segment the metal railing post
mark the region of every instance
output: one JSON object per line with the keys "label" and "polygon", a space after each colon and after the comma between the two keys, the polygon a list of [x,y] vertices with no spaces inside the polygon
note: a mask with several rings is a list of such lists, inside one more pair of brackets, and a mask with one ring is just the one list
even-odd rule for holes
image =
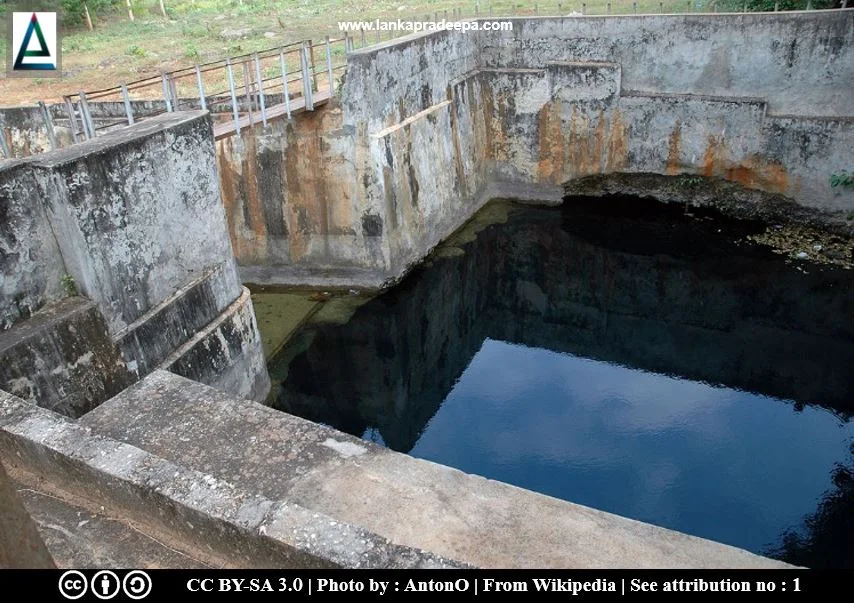
{"label": "metal railing post", "polygon": [[232,109],[236,133],[239,134],[240,132],[239,116],[236,91],[233,74],[233,70],[231,62],[228,57],[226,60],[226,67],[227,77],[229,85],[231,97]]}
{"label": "metal railing post", "polygon": [[167,71],[167,76],[169,84],[169,88],[173,105],[174,111],[180,111],[180,101],[177,88],[176,81]]}
{"label": "metal railing post", "polygon": [[266,105],[263,84],[263,77],[258,53],[256,52],[253,57],[254,61],[257,81],[258,93],[263,126],[267,127]]}
{"label": "metal railing post", "polygon": [[121,84],[121,90],[125,109],[128,122],[128,125],[133,125],[135,121],[127,87],[125,84]]}
{"label": "metal railing post", "polygon": [[167,112],[173,112],[173,108],[171,100],[171,95],[169,87],[168,77],[166,72],[164,71],[161,76],[163,89],[164,101],[166,105]]}
{"label": "metal railing post", "polygon": [[199,89],[200,106],[202,110],[207,110],[207,104],[202,75],[201,70],[199,65],[196,65],[195,67],[197,83],[198,91]]}
{"label": "metal railing post", "polygon": [[318,83],[318,79],[314,52],[314,48],[313,41],[309,38],[308,43],[310,65],[312,76],[313,86],[312,90],[320,90]]}
{"label": "metal railing post", "polygon": [[247,102],[247,108],[249,119],[249,125],[254,126],[253,107],[254,104],[250,86],[249,69],[246,58],[241,63],[246,102]]}
{"label": "metal railing post", "polygon": [[366,38],[366,32],[364,28],[362,28],[361,31],[361,47],[363,48],[367,45]]}
{"label": "metal railing post", "polygon": [[303,91],[305,105],[305,109],[309,111],[313,110],[312,91],[312,86],[309,80],[308,53],[305,42],[304,41],[300,49],[300,58],[302,75]]}
{"label": "metal railing post", "polygon": [[291,110],[290,105],[286,63],[284,53],[284,49],[280,47],[280,61],[282,76],[283,88],[284,102],[288,120],[291,120]]}
{"label": "metal railing post", "polygon": [[87,139],[95,138],[96,134],[96,130],[90,112],[85,92],[81,90],[79,93],[81,115],[85,126]]}
{"label": "metal railing post", "polygon": [[39,101],[38,104],[47,132],[49,141],[52,149],[54,150],[60,147],[59,146],[54,127],[53,121],[47,108],[43,101]]}
{"label": "metal railing post", "polygon": [[68,115],[71,133],[73,142],[75,143],[79,142],[79,139],[77,131],[77,126],[74,108],[68,95],[63,97],[66,111]]}
{"label": "metal railing post", "polygon": [[334,92],[334,78],[332,64],[332,55],[331,50],[330,39],[327,35],[325,39],[326,53],[326,57],[327,71],[329,83],[329,95],[331,99]]}

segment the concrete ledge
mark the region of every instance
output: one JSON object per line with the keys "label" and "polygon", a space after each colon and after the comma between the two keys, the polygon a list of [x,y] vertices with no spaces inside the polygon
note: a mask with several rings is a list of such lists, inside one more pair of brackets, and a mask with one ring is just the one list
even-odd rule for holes
{"label": "concrete ledge", "polygon": [[132,383],[134,379],[127,371],[121,355],[108,335],[104,319],[93,301],[82,297],[71,297],[45,305],[30,318],[19,322],[6,332],[0,332],[0,386],[36,404],[74,418],[79,417]]}
{"label": "concrete ledge", "polygon": [[270,380],[266,368],[265,359],[256,323],[249,290],[244,287],[240,296],[217,317],[164,359],[159,368],[218,388],[234,396],[260,401],[265,399],[270,389]]}
{"label": "concrete ledge", "polygon": [[235,567],[285,567],[318,568],[340,567],[419,568],[460,566],[430,554],[391,544],[374,534],[288,502],[272,500],[242,490],[211,475],[182,467],[134,447],[93,433],[87,428],[0,391],[0,459],[17,472],[29,473],[44,479],[61,495],[86,499],[109,508],[149,533],[157,535],[206,563]]}
{"label": "concrete ledge", "polygon": [[130,370],[140,376],[146,376],[177,348],[189,340],[197,331],[213,321],[234,301],[235,288],[240,290],[233,263],[229,261],[214,268],[180,289],[114,336],[124,355]]}
{"label": "concrete ledge", "polygon": [[637,568],[758,568],[787,567],[783,564],[739,549],[569,503],[381,448],[340,432],[251,402],[234,400],[225,394],[164,372],[156,372],[83,418],[83,425],[183,466],[211,472],[215,478],[270,499],[283,499],[333,519],[364,528],[402,546],[420,549],[480,567]]}

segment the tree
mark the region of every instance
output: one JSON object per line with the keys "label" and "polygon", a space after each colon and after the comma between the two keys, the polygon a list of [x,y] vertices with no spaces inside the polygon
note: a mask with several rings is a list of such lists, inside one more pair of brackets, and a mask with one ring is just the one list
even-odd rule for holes
{"label": "tree", "polygon": [[118,4],[119,0],[61,0],[60,8],[65,22],[72,24],[85,22],[90,30],[94,28],[93,16],[100,11],[108,9]]}

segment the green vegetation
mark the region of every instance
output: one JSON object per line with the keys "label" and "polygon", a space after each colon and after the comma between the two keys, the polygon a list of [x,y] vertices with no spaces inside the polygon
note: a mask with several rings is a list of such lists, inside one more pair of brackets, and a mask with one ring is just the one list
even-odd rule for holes
{"label": "green vegetation", "polygon": [[831,187],[835,187],[854,188],[854,172],[849,172],[846,170],[841,170],[840,172],[831,174],[830,179],[830,183]]}
{"label": "green vegetation", "polygon": [[76,283],[72,275],[68,274],[64,274],[60,280],[63,288],[67,296],[72,297],[78,295]]}

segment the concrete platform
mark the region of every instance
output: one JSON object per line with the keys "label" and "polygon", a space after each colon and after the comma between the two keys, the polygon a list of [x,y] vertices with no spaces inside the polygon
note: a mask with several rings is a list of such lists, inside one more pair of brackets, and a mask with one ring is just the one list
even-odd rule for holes
{"label": "concrete platform", "polygon": [[774,568],[788,565],[735,548],[570,503],[384,449],[337,431],[251,402],[236,399],[205,386],[160,370],[83,417],[78,423],[99,433],[266,498],[285,501],[369,531],[398,545],[421,549],[458,562],[481,567],[578,568]]}

